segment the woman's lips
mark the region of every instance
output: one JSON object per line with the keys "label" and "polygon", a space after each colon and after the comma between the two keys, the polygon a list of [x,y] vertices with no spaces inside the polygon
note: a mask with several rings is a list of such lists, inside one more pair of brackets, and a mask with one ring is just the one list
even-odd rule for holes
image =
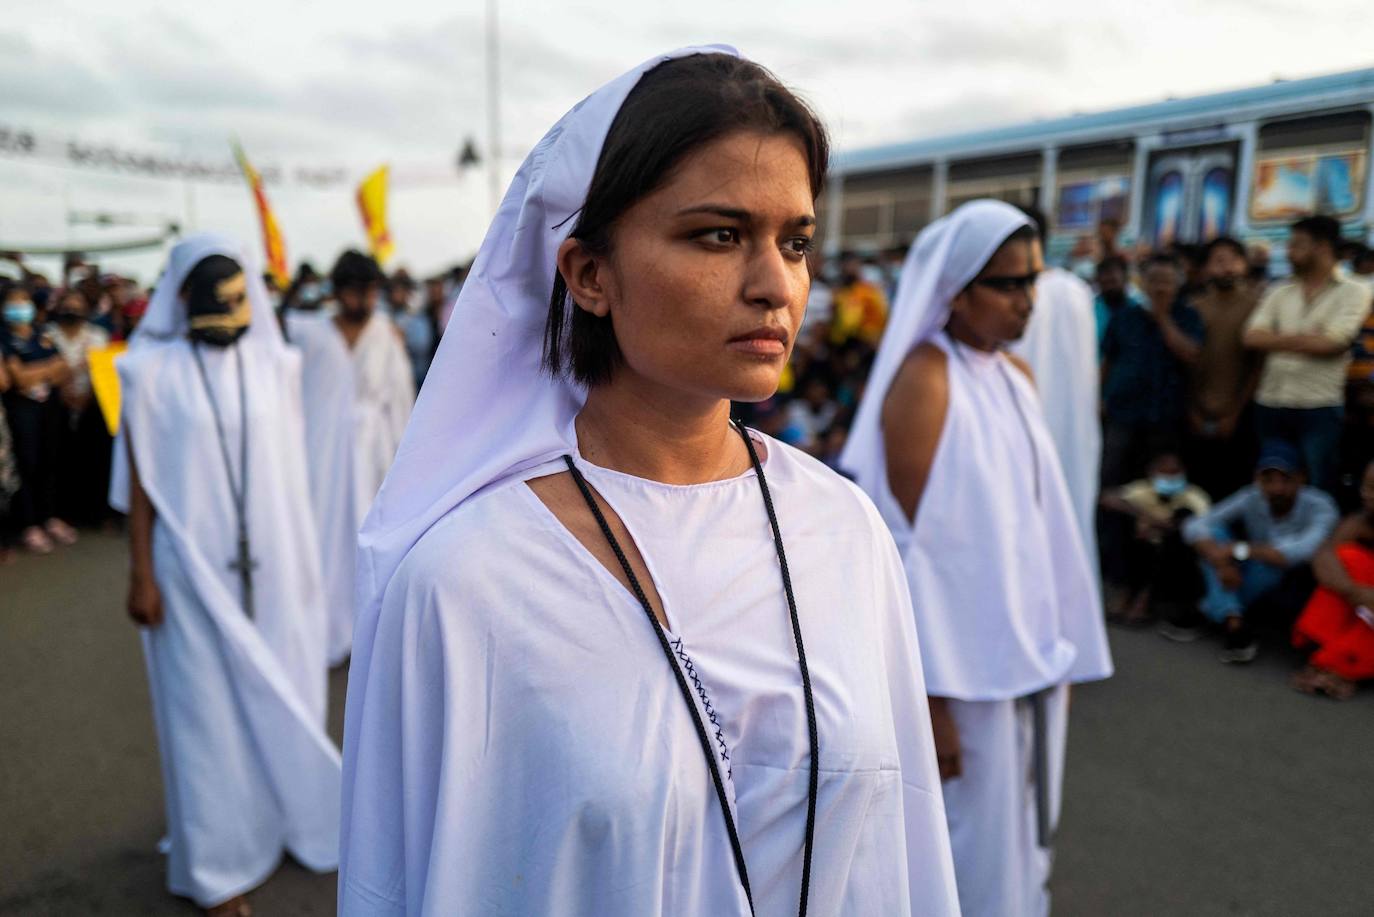
{"label": "woman's lips", "polygon": [[789,334],[783,328],[769,327],[755,330],[731,339],[727,344],[732,350],[752,355],[766,357],[785,356]]}
{"label": "woman's lips", "polygon": [[762,356],[783,356],[786,351],[786,345],[781,341],[775,338],[759,338],[751,337],[732,340],[728,343],[731,349],[748,354]]}

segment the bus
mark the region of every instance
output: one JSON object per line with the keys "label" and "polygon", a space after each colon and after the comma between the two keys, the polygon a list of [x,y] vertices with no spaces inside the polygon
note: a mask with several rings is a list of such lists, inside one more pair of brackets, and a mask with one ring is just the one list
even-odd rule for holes
{"label": "bus", "polygon": [[853,251],[864,254],[908,246],[923,226],[966,201],[987,196],[1041,209],[1052,226],[1046,250],[1051,260],[1062,260],[1075,243],[1105,220],[1117,221],[1123,248],[1205,242],[1221,234],[1268,245],[1280,263],[1289,223],[1303,216],[1320,212],[1340,219],[1347,239],[1369,241],[1374,223],[1374,196],[1368,193],[1374,106],[1374,68],[1297,80],[1277,80],[1269,85],[838,153],[821,207],[825,254]]}

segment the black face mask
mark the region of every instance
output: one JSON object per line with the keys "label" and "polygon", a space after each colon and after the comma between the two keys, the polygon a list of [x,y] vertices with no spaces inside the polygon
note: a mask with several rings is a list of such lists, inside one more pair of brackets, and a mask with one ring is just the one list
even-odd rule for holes
{"label": "black face mask", "polygon": [[1238,284],[1238,278],[1231,276],[1219,276],[1211,279],[1211,285],[1220,292],[1228,292],[1235,289]]}
{"label": "black face mask", "polygon": [[224,328],[210,328],[192,329],[187,336],[193,341],[216,347],[227,347],[236,342],[246,331],[247,326],[232,329]]}
{"label": "black face mask", "polygon": [[187,336],[193,341],[216,347],[226,347],[237,341],[248,328],[251,311],[247,296],[246,279],[240,271],[221,279],[210,277],[203,282],[194,283],[187,289],[187,310],[190,328]]}
{"label": "black face mask", "polygon": [[61,325],[74,325],[82,323],[85,319],[85,315],[78,311],[64,310],[60,310],[54,313],[53,317],[56,322]]}
{"label": "black face mask", "polygon": [[1117,290],[1119,291],[1104,292],[1101,294],[1105,303],[1114,308],[1118,307],[1126,302],[1126,294],[1125,290]]}

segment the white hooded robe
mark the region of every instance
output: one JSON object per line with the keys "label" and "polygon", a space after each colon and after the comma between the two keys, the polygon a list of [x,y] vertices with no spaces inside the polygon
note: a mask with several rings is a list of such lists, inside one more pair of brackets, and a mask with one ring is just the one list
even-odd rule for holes
{"label": "white hooded robe", "polygon": [[[168,887],[208,907],[258,886],[275,869],[284,850],[313,871],[331,871],[337,864],[340,758],[323,728],[326,704],[325,621],[319,558],[305,475],[299,357],[283,345],[259,275],[235,243],[205,234],[179,243],[128,353],[116,360],[122,391],[121,426],[116,444],[109,502],[127,513],[130,496],[129,451],[135,457],[142,486],[156,511],[152,567],[162,598],[164,621],[142,632],[161,758],[168,820]],[[240,411],[237,349],[242,355],[248,423],[247,516],[254,570],[255,619],[244,615],[239,575],[229,567],[237,552],[236,515],[211,406],[196,368],[178,290],[190,269],[211,253],[229,255],[244,265],[253,312],[251,329],[229,348],[200,347],[211,389],[221,412],[236,482],[243,479],[237,446],[244,419]]]}
{"label": "white hooded robe", "polygon": [[[629,528],[664,602],[675,656],[669,661],[640,605],[536,497],[526,480],[566,470],[560,456],[577,454],[573,423],[586,391],[540,371],[541,342],[558,248],[586,194],[610,122],[644,71],[668,58],[658,57],[608,85],[567,114],[536,147],[513,181],[455,307],[454,333],[444,337],[395,463],[359,537],[360,607],[347,709],[341,915],[539,914],[548,917],[741,916],[749,913],[708,767],[718,768],[737,822],[759,916],[797,913],[810,758],[800,676],[775,550],[756,475],[682,488],[579,465]],[[814,688],[820,771],[810,913],[835,916],[958,914],[920,666],[898,557],[875,510],[849,483],[793,449],[756,435],[784,538]],[[693,724],[693,710],[712,726],[715,758],[705,760]],[[672,666],[693,682],[692,710],[679,692]]]}

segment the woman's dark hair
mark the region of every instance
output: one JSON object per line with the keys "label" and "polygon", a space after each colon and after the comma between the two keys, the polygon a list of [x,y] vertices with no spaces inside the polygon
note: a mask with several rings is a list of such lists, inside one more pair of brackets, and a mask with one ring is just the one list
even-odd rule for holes
{"label": "woman's dark hair", "polygon": [[342,253],[334,265],[330,273],[330,283],[335,293],[344,289],[379,285],[385,282],[385,276],[378,264],[373,258],[358,251],[350,249]]}
{"label": "woman's dark hair", "polygon": [[[674,168],[692,151],[736,131],[794,134],[804,147],[813,199],[821,193],[829,159],[829,141],[824,127],[809,107],[760,65],[728,55],[715,53],[673,59],[647,72],[628,95],[608,130],[586,197],[570,235],[592,253],[605,254],[611,249],[611,232],[618,217],[665,182]],[[543,367],[554,376],[566,373],[585,386],[607,383],[623,359],[609,317],[597,317],[571,303],[564,277],[556,269],[544,342]]]}
{"label": "woman's dark hair", "polygon": [[230,257],[214,253],[202,259],[191,269],[182,285],[180,292],[189,302],[202,297],[213,298],[216,286],[221,282],[242,272],[242,268],[238,262]]}

